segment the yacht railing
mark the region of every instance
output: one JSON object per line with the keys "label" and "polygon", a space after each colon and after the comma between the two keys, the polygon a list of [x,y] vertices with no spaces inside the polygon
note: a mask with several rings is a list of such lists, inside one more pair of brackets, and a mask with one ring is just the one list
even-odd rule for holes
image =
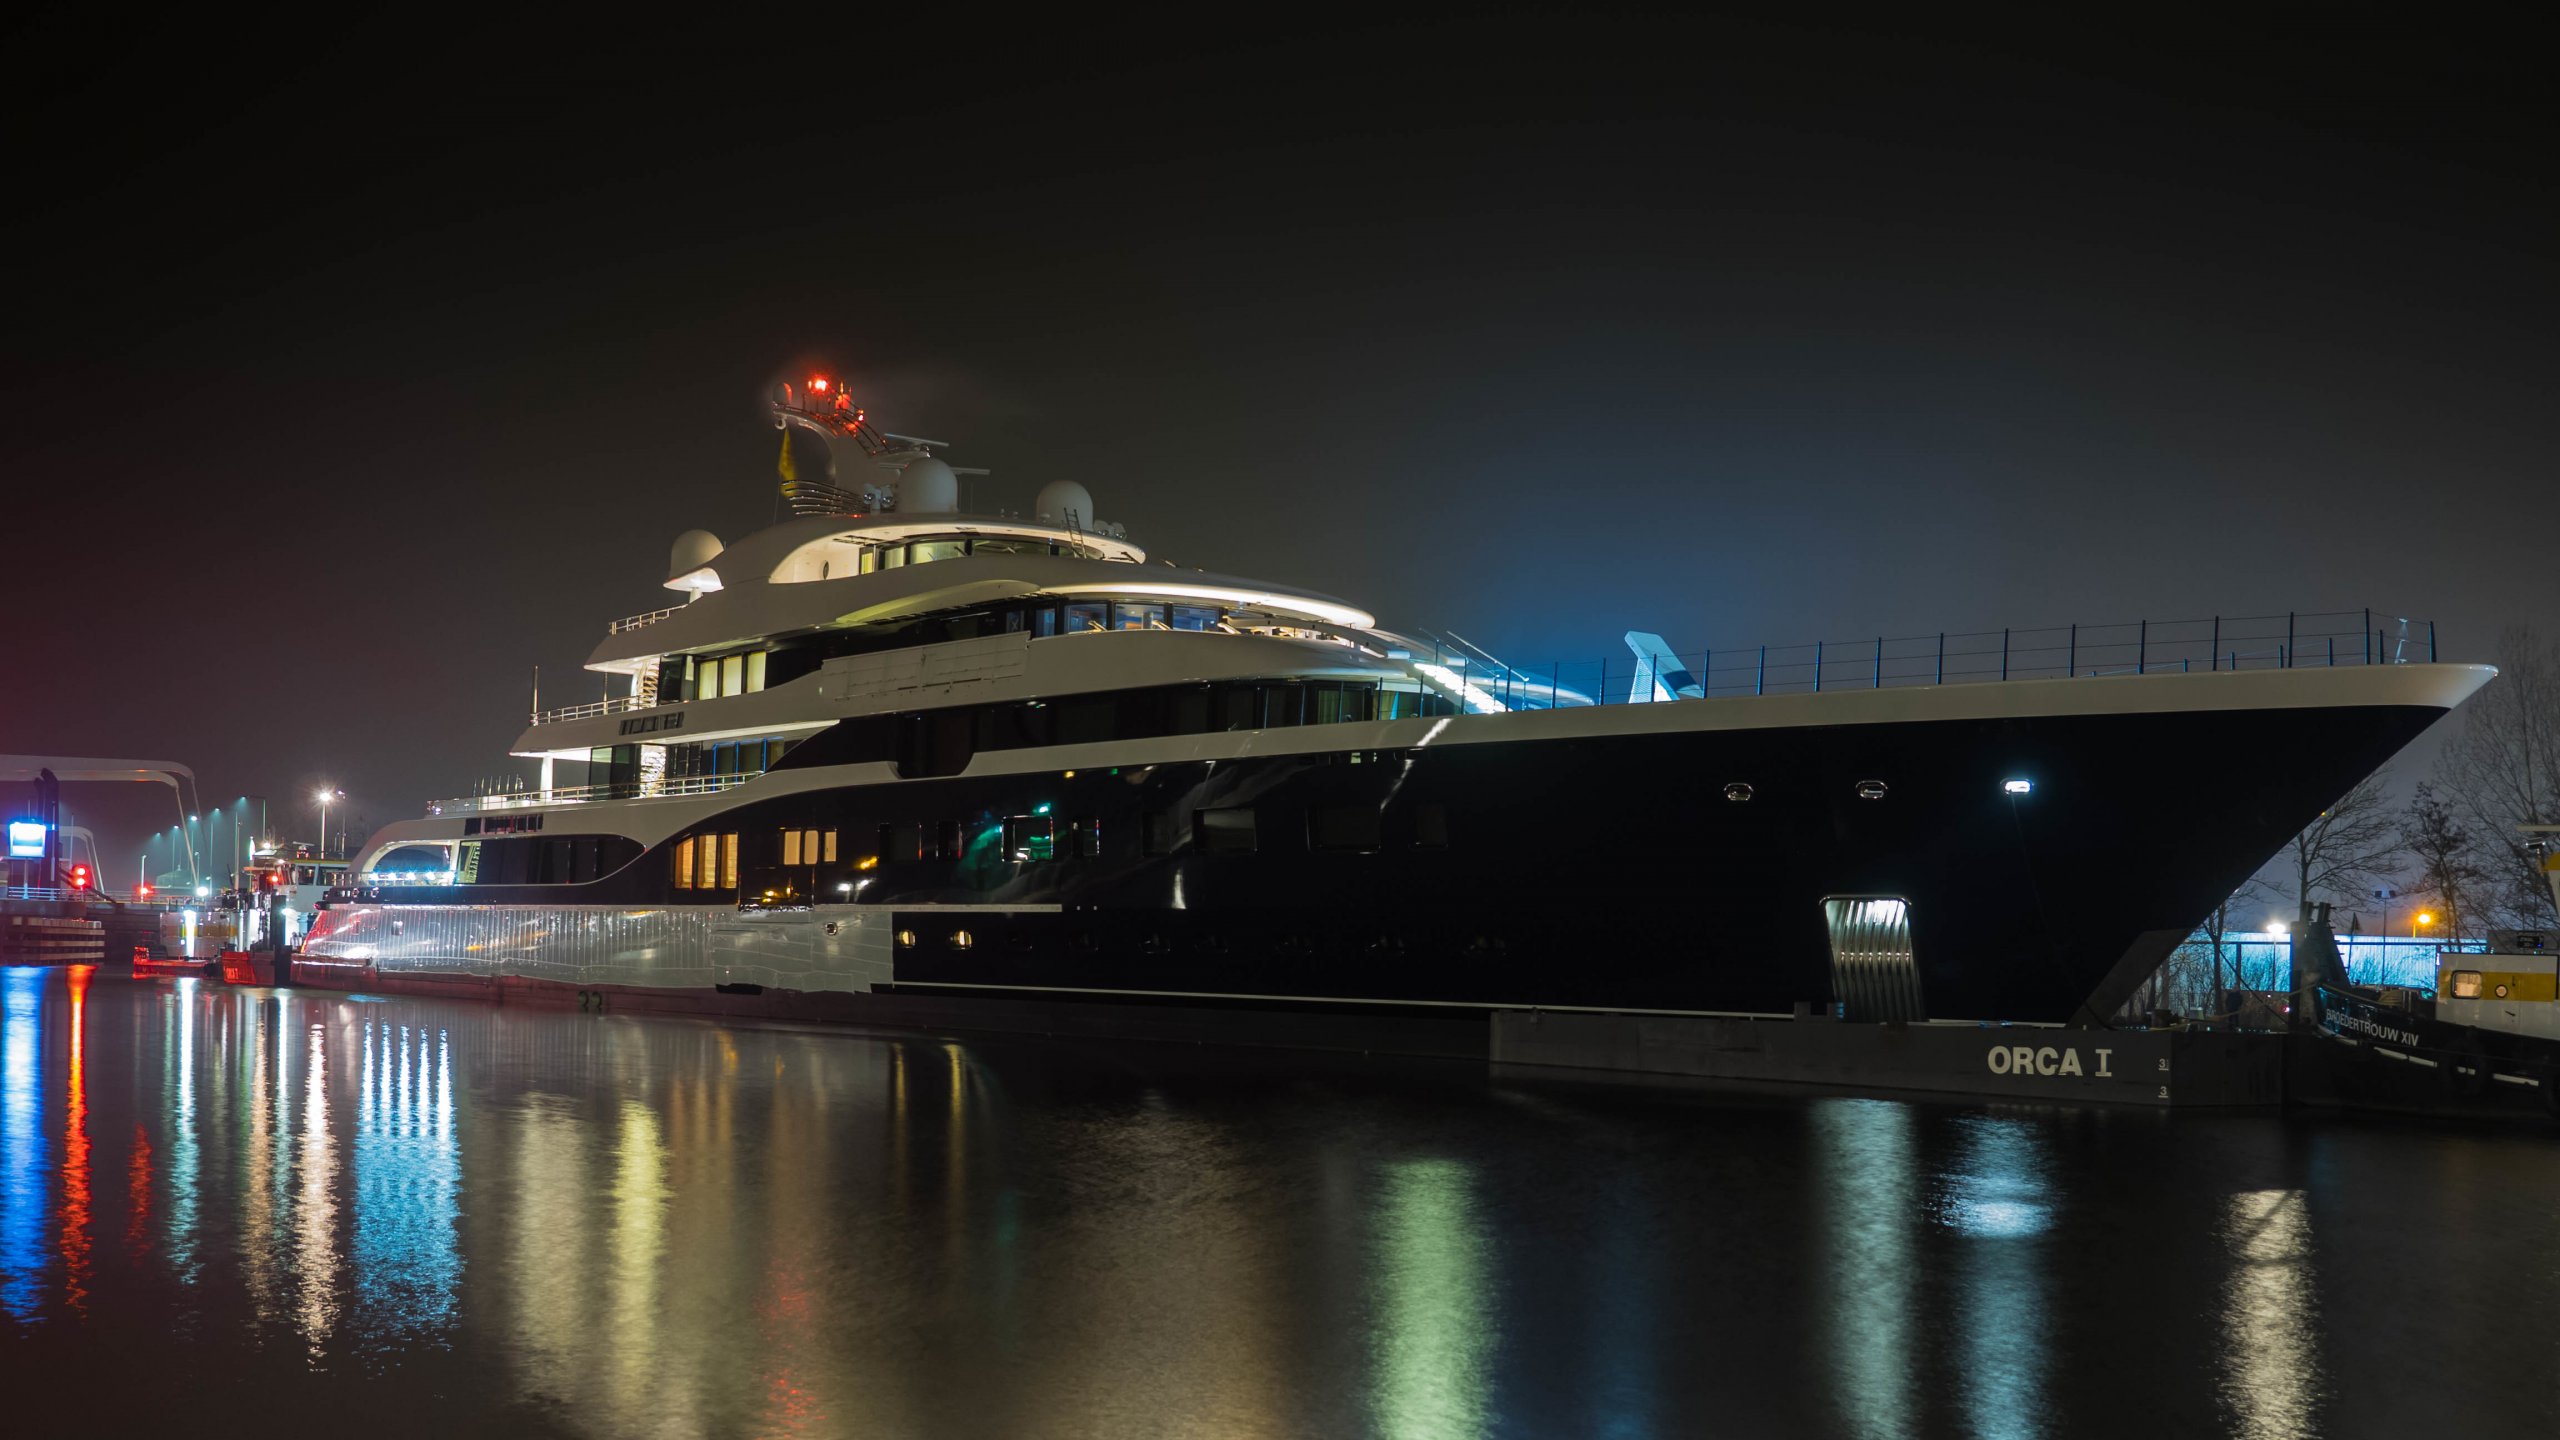
{"label": "yacht railing", "polygon": [[608,635],[615,635],[647,627],[676,613],[684,607],[680,604],[658,610],[614,620],[609,624]]}
{"label": "yacht railing", "polygon": [[716,775],[667,777],[658,780],[569,787],[451,798],[431,803],[430,815],[460,815],[602,801],[689,797],[719,793],[757,778],[763,770]]}
{"label": "yacht railing", "polygon": [[653,707],[658,701],[632,696],[624,696],[537,712],[530,717],[533,725],[548,724],[619,713]]}
{"label": "yacht railing", "polygon": [[1705,649],[1655,657],[1626,656],[1516,666],[1456,637],[1437,637],[1411,650],[1389,652],[1433,688],[1479,713],[1672,699],[1709,698],[2017,680],[2429,662],[2437,660],[2436,624],[2367,610],[2033,627]]}

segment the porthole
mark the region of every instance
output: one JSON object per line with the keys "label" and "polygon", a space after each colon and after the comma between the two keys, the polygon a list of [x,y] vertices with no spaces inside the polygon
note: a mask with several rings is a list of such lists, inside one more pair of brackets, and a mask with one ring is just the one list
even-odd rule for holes
{"label": "porthole", "polygon": [[896,932],[895,939],[896,943],[900,948],[911,949],[917,945],[917,938],[915,932],[910,929],[903,929]]}
{"label": "porthole", "polygon": [[2494,996],[2502,1000],[2510,997],[2510,985],[2505,982],[2500,982],[2494,986]]}
{"label": "porthole", "polygon": [[1734,803],[1748,802],[1753,798],[1754,790],[1750,784],[1742,782],[1733,782],[1724,786],[1723,793],[1725,799]]}
{"label": "porthole", "polygon": [[970,931],[963,929],[951,933],[948,943],[951,949],[964,951],[973,947],[974,939]]}
{"label": "porthole", "polygon": [[1880,800],[1886,797],[1887,789],[1885,782],[1870,779],[1858,782],[1855,788],[1855,792],[1859,798],[1866,800]]}

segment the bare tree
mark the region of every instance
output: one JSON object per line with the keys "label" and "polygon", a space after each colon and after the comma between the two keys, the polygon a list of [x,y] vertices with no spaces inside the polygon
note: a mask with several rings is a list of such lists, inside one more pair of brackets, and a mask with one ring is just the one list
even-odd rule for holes
{"label": "bare tree", "polygon": [[2458,942],[2474,917],[2478,896],[2495,872],[2479,858],[2479,838],[2430,783],[2423,781],[2416,786],[2413,798],[2399,825],[2399,843],[2417,866],[2412,882],[2433,897],[2441,922],[2438,934]]}
{"label": "bare tree", "polygon": [[2320,894],[2352,902],[2378,882],[2389,880],[2400,858],[2395,817],[2389,806],[2386,779],[2379,772],[2358,783],[2295,837],[2280,858],[2290,866],[2298,923],[2308,923],[2312,898]]}
{"label": "bare tree", "polygon": [[2551,893],[2518,828],[2560,821],[2560,643],[2519,624],[2502,632],[2495,657],[2501,673],[2463,708],[2460,725],[2440,754],[2436,773],[2448,806],[2467,824],[2476,861],[2491,873],[2477,892],[2475,920],[2527,927],[2554,923]]}

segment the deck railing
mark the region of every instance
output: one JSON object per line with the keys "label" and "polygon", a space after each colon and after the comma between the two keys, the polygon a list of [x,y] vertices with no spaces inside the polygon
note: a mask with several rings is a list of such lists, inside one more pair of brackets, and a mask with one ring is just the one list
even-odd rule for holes
{"label": "deck railing", "polygon": [[2402,663],[2436,660],[2435,625],[2367,610],[2033,627],[1704,649],[1653,660],[1629,654],[1586,661],[1516,665],[1458,641],[1404,657],[1438,689],[1464,692],[1471,709],[1494,710],[1639,702],[1675,696],[1725,697],[2033,679]]}
{"label": "deck railing", "polygon": [[594,717],[648,708],[657,704],[657,700],[631,696],[624,696],[536,712],[531,717],[531,724],[540,725]]}
{"label": "deck railing", "polygon": [[431,815],[460,815],[602,801],[689,797],[719,793],[758,777],[763,771],[664,778],[657,780],[565,787],[443,799],[428,806]]}
{"label": "deck railing", "polygon": [[609,624],[608,635],[615,635],[647,627],[676,613],[683,608],[681,604],[650,612],[616,619]]}

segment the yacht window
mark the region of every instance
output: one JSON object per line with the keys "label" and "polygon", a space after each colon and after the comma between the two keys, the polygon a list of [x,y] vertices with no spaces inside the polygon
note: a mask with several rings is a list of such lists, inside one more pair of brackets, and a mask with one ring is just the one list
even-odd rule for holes
{"label": "yacht window", "polygon": [[966,541],[919,541],[912,546],[908,564],[920,564],[962,557],[967,551]]}
{"label": "yacht window", "polygon": [[1252,853],[1256,848],[1255,812],[1249,807],[1228,807],[1194,811],[1194,833],[1196,843],[1207,853]]}
{"label": "yacht window", "polygon": [[745,693],[745,671],[746,657],[742,655],[730,655],[721,661],[722,672],[721,691],[723,695],[736,695]]}
{"label": "yacht window", "polygon": [[1010,816],[1004,823],[1004,844],[1007,857],[1014,862],[1046,861],[1056,858],[1056,835],[1054,818],[1046,815]]}
{"label": "yacht window", "polygon": [[1291,726],[1302,723],[1303,687],[1296,685],[1261,686],[1262,710],[1262,724],[1265,728]]}
{"label": "yacht window", "polygon": [[818,834],[815,830],[787,829],[782,832],[782,864],[788,867],[818,864]]}
{"label": "yacht window", "polygon": [[1122,630],[1159,628],[1166,624],[1166,607],[1161,604],[1136,604],[1120,603],[1113,606],[1113,628]]}
{"label": "yacht window", "polygon": [[1213,631],[1218,625],[1218,613],[1215,607],[1175,605],[1170,608],[1170,627],[1176,630],[1195,631]]}
{"label": "yacht window", "polygon": [[900,824],[883,824],[878,827],[877,838],[881,860],[885,862],[910,862],[921,857],[921,827],[915,823]]}
{"label": "yacht window", "polygon": [[883,546],[880,551],[880,568],[884,570],[899,568],[906,563],[906,547],[899,545]]}
{"label": "yacht window", "polygon": [[1045,637],[1057,634],[1059,617],[1057,608],[1053,606],[1043,606],[1032,612],[1032,632],[1035,637]]}
{"label": "yacht window", "polygon": [[933,858],[943,860],[958,860],[963,858],[962,827],[958,821],[942,821],[935,824]]}
{"label": "yacht window", "polygon": [[479,860],[483,842],[467,840],[459,846],[456,867],[456,883],[466,885],[478,883]]}
{"label": "yacht window", "polygon": [[1003,629],[1005,633],[1021,632],[1026,626],[1026,615],[1021,609],[1009,608],[1004,613]]}
{"label": "yacht window", "polygon": [[739,886],[739,833],[729,832],[721,835],[721,879],[719,888],[734,889]]}
{"label": "yacht window", "polygon": [[1313,687],[1311,695],[1313,714],[1309,717],[1312,723],[1334,723],[1367,719],[1365,712],[1365,691],[1344,685],[1326,684]]}
{"label": "yacht window", "polygon": [[694,889],[694,839],[689,836],[676,842],[672,851],[672,870],[675,889]]}
{"label": "yacht window", "polygon": [[1144,849],[1148,855],[1167,855],[1173,853],[1181,836],[1177,815],[1169,813],[1148,813],[1144,819]]}
{"label": "yacht window", "polygon": [[1447,820],[1444,807],[1435,801],[1418,804],[1414,813],[1414,843],[1420,848],[1446,848],[1448,844]]}
{"label": "yacht window", "polygon": [[706,700],[718,698],[723,694],[721,687],[722,667],[719,661],[706,659],[701,664],[696,685],[696,699]]}
{"label": "yacht window", "polygon": [[976,539],[971,544],[971,554],[976,555],[1013,554],[1030,554],[1045,555],[1049,553],[1050,547],[1048,542],[1016,538],[991,537]]}
{"label": "yacht window", "polygon": [[2453,973],[2452,995],[2456,998],[2475,999],[2481,996],[2483,973],[2471,970],[2458,970]]}
{"label": "yacht window", "polygon": [[748,654],[745,658],[745,692],[759,692],[765,688],[766,678],[767,652],[757,651]]}
{"label": "yacht window", "polygon": [[1098,858],[1102,853],[1101,821],[1097,818],[1075,820],[1071,825],[1071,853],[1082,858]]}
{"label": "yacht window", "polygon": [[1110,605],[1099,602],[1068,603],[1064,608],[1064,632],[1071,634],[1103,631],[1109,628]]}
{"label": "yacht window", "polygon": [[696,849],[696,888],[710,889],[718,887],[718,837],[714,835],[703,835],[698,838]]}
{"label": "yacht window", "polygon": [[864,547],[859,554],[858,572],[862,574],[875,573],[879,568],[879,553],[876,547]]}
{"label": "yacht window", "polygon": [[1375,851],[1382,847],[1383,840],[1379,809],[1372,804],[1311,807],[1308,816],[1308,840],[1311,849],[1335,851]]}

